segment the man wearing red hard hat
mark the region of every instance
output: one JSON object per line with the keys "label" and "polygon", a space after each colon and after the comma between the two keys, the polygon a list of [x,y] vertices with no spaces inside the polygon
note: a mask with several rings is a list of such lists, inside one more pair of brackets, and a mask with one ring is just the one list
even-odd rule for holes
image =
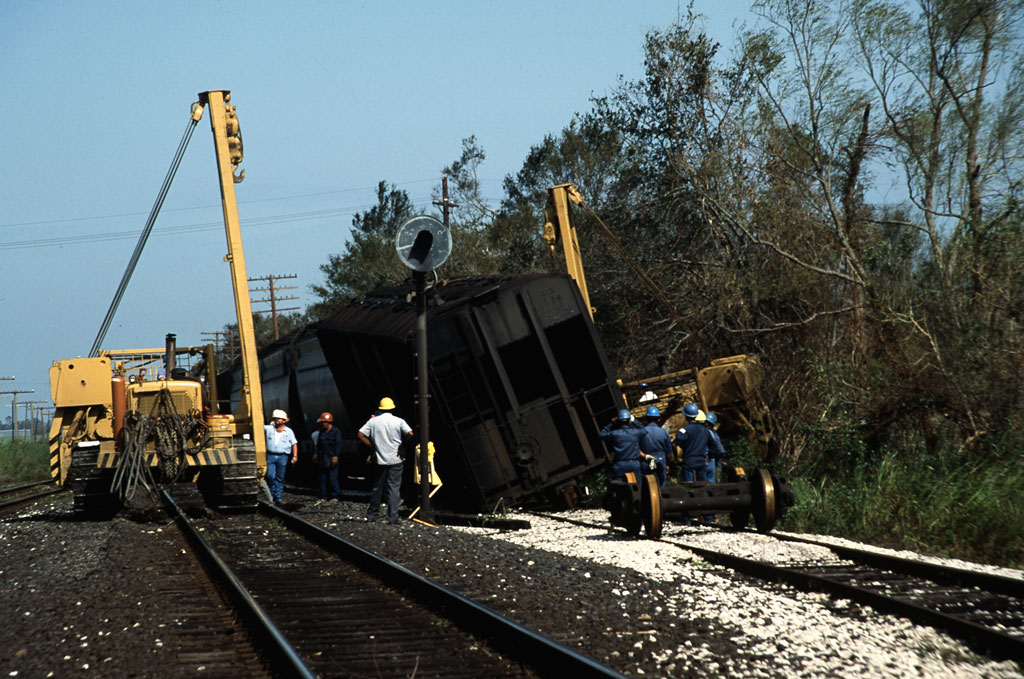
{"label": "man wearing red hard hat", "polygon": [[313,459],[318,469],[320,496],[321,500],[340,499],[340,491],[338,477],[338,465],[342,442],[340,430],[333,426],[333,415],[325,410],[317,420],[320,430],[316,440]]}

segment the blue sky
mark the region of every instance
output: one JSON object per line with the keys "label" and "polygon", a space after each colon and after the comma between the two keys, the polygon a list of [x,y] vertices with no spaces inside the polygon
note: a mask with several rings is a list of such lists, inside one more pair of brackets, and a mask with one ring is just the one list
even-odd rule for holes
{"label": "blue sky", "polygon": [[[518,170],[531,145],[559,130],[596,95],[606,94],[620,76],[641,76],[643,37],[652,28],[667,26],[685,6],[675,2],[341,2],[185,1],[172,3],[3,0],[0,4],[0,80],[3,84],[0,142],[0,326],[4,340],[0,376],[17,376],[0,389],[35,389],[18,400],[49,399],[47,369],[53,360],[87,354],[160,188],[199,90],[231,89],[244,136],[246,181],[236,187],[249,277],[296,273],[300,306],[312,302],[309,286],[322,280],[318,266],[344,247],[353,213],[372,206],[377,181],[396,183],[426,212],[443,168],[459,155],[461,139],[474,134],[488,155],[481,172],[485,196],[497,204],[503,177]],[[198,126],[103,348],[160,347],[167,332],[177,332],[179,344],[203,344],[203,334],[235,321],[211,135],[207,117]],[[707,15],[711,37],[727,44],[743,5],[697,0],[694,9]],[[9,415],[10,396],[0,398],[0,418]]]}

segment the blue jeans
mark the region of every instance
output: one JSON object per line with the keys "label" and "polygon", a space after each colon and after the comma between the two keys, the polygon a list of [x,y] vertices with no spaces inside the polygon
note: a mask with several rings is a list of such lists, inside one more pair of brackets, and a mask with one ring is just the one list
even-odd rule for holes
{"label": "blue jeans", "polygon": [[706,466],[703,471],[703,480],[712,483],[716,482],[715,476],[716,476],[716,459],[711,459]]}
{"label": "blue jeans", "polygon": [[336,466],[332,468],[319,468],[319,486],[321,499],[334,499],[340,497],[340,490],[338,476],[338,469]]}
{"label": "blue jeans", "polygon": [[698,468],[682,467],[683,482],[688,482],[703,481],[704,479],[703,475],[704,471],[703,467]]}
{"label": "blue jeans", "polygon": [[280,454],[267,452],[267,466],[266,479],[271,493],[272,499],[276,502],[281,501],[283,493],[285,473],[289,456],[288,454]]}
{"label": "blue jeans", "polygon": [[378,516],[382,498],[386,487],[386,498],[389,522],[397,522],[399,518],[400,489],[403,470],[403,462],[393,465],[376,465],[374,469],[375,476],[370,501],[367,510],[367,517],[372,520]]}

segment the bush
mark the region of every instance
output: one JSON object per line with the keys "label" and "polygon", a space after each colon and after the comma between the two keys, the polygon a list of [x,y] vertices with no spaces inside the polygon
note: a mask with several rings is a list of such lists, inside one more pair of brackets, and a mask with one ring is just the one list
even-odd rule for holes
{"label": "bush", "polygon": [[49,454],[47,444],[41,441],[31,441],[17,440],[0,442],[0,486],[6,486],[29,482],[46,480],[50,478],[49,467]]}
{"label": "bush", "polygon": [[830,478],[820,475],[815,481],[805,474],[795,474],[791,480],[797,502],[780,525],[789,530],[828,534],[927,553],[1013,567],[1024,567],[1024,506],[1019,501],[1019,490],[1024,482],[1024,459],[1019,453],[1022,441],[1012,436],[992,444],[980,455],[969,456],[946,447],[931,457],[920,451],[885,450],[876,463],[862,459],[847,473]]}

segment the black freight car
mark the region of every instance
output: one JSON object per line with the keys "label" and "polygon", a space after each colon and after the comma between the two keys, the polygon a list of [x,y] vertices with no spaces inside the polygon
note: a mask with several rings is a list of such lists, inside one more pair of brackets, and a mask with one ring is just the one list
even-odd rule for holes
{"label": "black freight car", "polygon": [[[584,472],[607,463],[607,453],[597,433],[623,402],[600,343],[575,284],[564,274],[457,278],[430,290],[428,317],[431,435],[438,451],[434,462],[445,485],[439,501],[449,507],[475,511],[490,511],[500,500],[515,503],[538,499],[559,499],[573,505],[578,489],[575,480]],[[411,284],[377,291],[320,323],[317,334],[347,412],[369,414],[383,395],[394,397],[413,426],[415,383],[415,315]]]}
{"label": "black freight car", "polygon": [[[321,349],[317,333],[317,324],[311,324],[278,340],[259,351],[259,364],[265,416],[278,407],[289,414],[289,424],[299,441],[300,459],[300,473],[310,479],[315,472],[311,465],[312,436],[318,429],[317,419],[322,412],[331,411],[336,426],[346,433],[342,451],[342,462],[347,476],[365,481],[369,474],[365,451],[359,451],[354,432],[363,420],[353,425],[344,408],[337,385]],[[230,389],[230,409],[236,411],[240,400],[241,370],[239,364],[234,366],[226,383],[222,374],[218,380],[220,393],[226,393],[225,386]],[[294,471],[290,478],[296,479]]]}
{"label": "black freight car", "polygon": [[[445,485],[436,497],[437,505],[461,511],[490,511],[502,501],[514,504],[553,500],[574,505],[579,491],[576,481],[584,472],[606,464],[608,455],[597,433],[624,402],[576,285],[565,274],[459,278],[431,288],[428,315],[431,438],[437,447],[435,465]],[[282,407],[286,394],[289,414],[301,439],[313,431],[318,413],[330,409],[348,441],[385,395],[397,400],[400,412],[415,428],[415,309],[410,285],[379,289],[320,322],[275,343],[260,353],[265,407]]]}

